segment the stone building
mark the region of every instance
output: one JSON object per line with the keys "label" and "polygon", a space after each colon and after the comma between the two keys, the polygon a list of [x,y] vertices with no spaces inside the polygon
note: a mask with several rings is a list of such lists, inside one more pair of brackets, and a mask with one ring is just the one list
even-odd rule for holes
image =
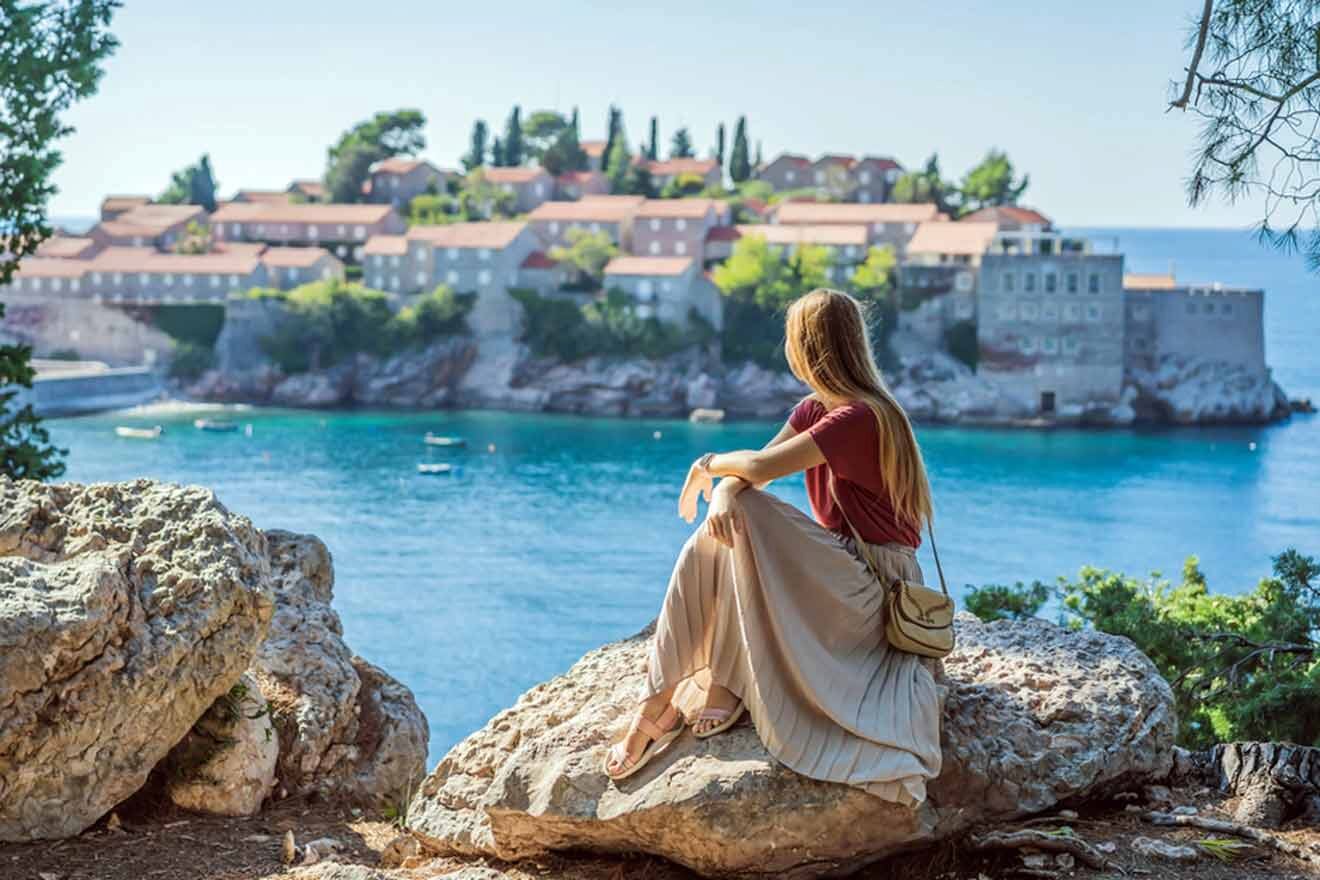
{"label": "stone building", "polygon": [[[521,308],[507,290],[521,286],[520,268],[530,255],[542,246],[528,223],[518,221],[458,223],[439,226],[413,227],[407,234],[407,251],[399,266],[401,278],[416,282],[426,279],[422,284],[411,283],[407,292],[425,291],[443,283],[459,293],[477,293],[477,300],[467,322],[478,335],[511,335],[518,330]],[[370,264],[365,271],[374,272]]]}
{"label": "stone building", "polygon": [[683,198],[679,199],[652,199],[642,202],[633,216],[631,250],[638,255],[657,256],[694,256],[701,266],[706,261],[703,253],[708,231],[714,227],[729,224],[729,207],[723,202],[706,198]]}
{"label": "stone building", "polygon": [[374,235],[402,234],[406,223],[392,206],[371,204],[299,203],[259,202],[255,203],[231,203],[219,208],[210,218],[213,239],[217,242],[253,242],[276,246],[313,246],[325,248],[346,263],[355,264],[361,259],[363,245]]}
{"label": "stone building", "polygon": [[1183,362],[1210,361],[1241,367],[1251,376],[1265,377],[1268,373],[1265,355],[1264,320],[1264,294],[1262,290],[1225,287],[1219,284],[1203,285],[1179,284],[1172,275],[1133,275],[1125,275],[1127,365],[1130,370],[1154,370],[1164,358],[1171,357]]}
{"label": "stone building", "polygon": [[590,195],[575,201],[556,201],[543,203],[527,216],[528,224],[541,241],[543,249],[567,245],[569,232],[576,229],[594,233],[605,232],[616,245],[625,250],[631,249],[635,215],[647,200],[642,196],[620,195]]}
{"label": "stone building", "polygon": [[693,310],[717,330],[723,326],[722,297],[717,287],[705,276],[696,260],[691,257],[618,256],[609,262],[604,271],[604,285],[607,290],[620,290],[631,297],[640,316],[657,318],[664,322],[686,327]]}
{"label": "stone building", "polygon": [[868,228],[868,244],[890,244],[900,256],[920,223],[942,219],[937,207],[933,204],[861,204],[805,202],[784,202],[775,206],[770,214],[771,222],[782,225],[860,225]]}
{"label": "stone building", "polygon": [[531,211],[543,203],[553,198],[555,193],[555,179],[544,169],[538,166],[522,167],[490,167],[481,168],[480,172],[486,181],[514,197],[514,212],[521,213]]}
{"label": "stone building", "polygon": [[451,173],[443,170],[425,160],[400,157],[393,157],[377,163],[370,169],[369,186],[366,196],[368,201],[377,204],[388,204],[405,213],[409,202],[417,196],[428,193],[443,193]]}

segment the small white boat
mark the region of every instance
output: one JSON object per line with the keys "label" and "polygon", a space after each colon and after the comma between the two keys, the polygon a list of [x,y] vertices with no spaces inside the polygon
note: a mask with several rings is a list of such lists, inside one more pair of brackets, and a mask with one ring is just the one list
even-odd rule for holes
{"label": "small white boat", "polygon": [[438,435],[428,432],[423,439],[425,444],[429,446],[440,447],[462,447],[466,446],[466,440],[460,437],[446,436]]}
{"label": "small white boat", "polygon": [[723,422],[725,415],[724,409],[700,408],[694,408],[689,415],[689,421],[693,423],[715,424]]}
{"label": "small white boat", "polygon": [[116,426],[115,431],[116,435],[123,438],[135,439],[152,440],[158,439],[164,431],[162,426],[157,425],[149,428],[141,428],[125,426]]}
{"label": "small white boat", "polygon": [[199,430],[213,432],[227,433],[237,431],[238,427],[237,423],[199,418],[194,421],[194,427]]}
{"label": "small white boat", "polygon": [[418,473],[422,475],[442,475],[452,473],[454,469],[453,465],[445,463],[419,463],[417,466]]}

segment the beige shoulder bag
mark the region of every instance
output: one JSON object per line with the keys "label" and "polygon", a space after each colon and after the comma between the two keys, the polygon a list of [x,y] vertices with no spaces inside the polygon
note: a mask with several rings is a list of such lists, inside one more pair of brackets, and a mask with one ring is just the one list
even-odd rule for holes
{"label": "beige shoulder bag", "polygon": [[[940,591],[895,577],[885,597],[885,631],[888,642],[897,650],[938,659],[948,655],[954,648],[953,620],[955,605],[948,592],[933,533],[933,527],[928,520],[927,526],[941,587]],[[870,549],[845,512],[836,490],[834,476],[830,474],[830,490],[840,514],[851,531],[859,552],[872,573],[884,587],[885,581],[871,557]]]}

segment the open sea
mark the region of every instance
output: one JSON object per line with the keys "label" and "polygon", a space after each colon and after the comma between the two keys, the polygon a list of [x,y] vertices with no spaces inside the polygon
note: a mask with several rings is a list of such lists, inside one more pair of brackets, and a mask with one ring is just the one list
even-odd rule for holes
{"label": "open sea", "polygon": [[[211,434],[192,429],[193,412],[67,419],[51,422],[55,441],[69,449],[68,479],[85,482],[146,477],[211,486],[230,508],[250,516],[259,526],[315,533],[335,555],[336,601],[351,647],[412,687],[431,723],[431,762],[530,686],[562,671],[588,649],[639,630],[652,618],[663,595],[673,559],[691,529],[676,516],[676,495],[687,466],[700,452],[759,446],[776,428],[768,422],[702,426],[663,420],[623,421],[489,413],[318,413],[247,409],[229,416],[251,427],[251,433]],[[1072,576],[1087,563],[1132,573],[1178,572],[1186,555],[1198,554],[1214,591],[1243,592],[1269,572],[1271,556],[1288,547],[1320,555],[1320,417],[1299,417],[1270,428],[1035,432],[938,427],[919,430],[935,489],[941,551],[952,587]],[[1130,271],[1164,271],[1173,260],[1180,279],[1263,287],[1267,292],[1267,353],[1276,377],[1291,396],[1320,397],[1320,277],[1307,274],[1302,260],[1262,248],[1240,230],[1074,230],[1119,238]],[[156,443],[116,438],[114,425],[160,423],[168,430]],[[427,430],[467,438],[465,450],[429,449],[421,441]],[[415,465],[427,461],[456,463],[452,476],[419,476]],[[805,508],[801,478],[785,481],[774,490]],[[922,562],[933,578],[927,547]]]}

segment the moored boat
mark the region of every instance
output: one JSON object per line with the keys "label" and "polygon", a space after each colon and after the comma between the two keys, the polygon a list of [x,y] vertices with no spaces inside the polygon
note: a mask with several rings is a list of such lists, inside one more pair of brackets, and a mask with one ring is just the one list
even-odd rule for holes
{"label": "moored boat", "polygon": [[438,435],[429,432],[423,437],[423,441],[427,446],[442,447],[462,447],[466,446],[466,439],[459,437]]}
{"label": "moored boat", "polygon": [[237,423],[218,420],[199,418],[194,421],[194,427],[199,430],[213,432],[227,433],[237,431],[238,427]]}
{"label": "moored boat", "polygon": [[155,426],[144,428],[125,426],[116,426],[115,431],[116,435],[122,438],[135,439],[155,440],[160,437],[164,430],[162,426]]}
{"label": "moored boat", "polygon": [[453,473],[453,465],[442,463],[419,463],[417,466],[418,473],[422,475],[441,475]]}

